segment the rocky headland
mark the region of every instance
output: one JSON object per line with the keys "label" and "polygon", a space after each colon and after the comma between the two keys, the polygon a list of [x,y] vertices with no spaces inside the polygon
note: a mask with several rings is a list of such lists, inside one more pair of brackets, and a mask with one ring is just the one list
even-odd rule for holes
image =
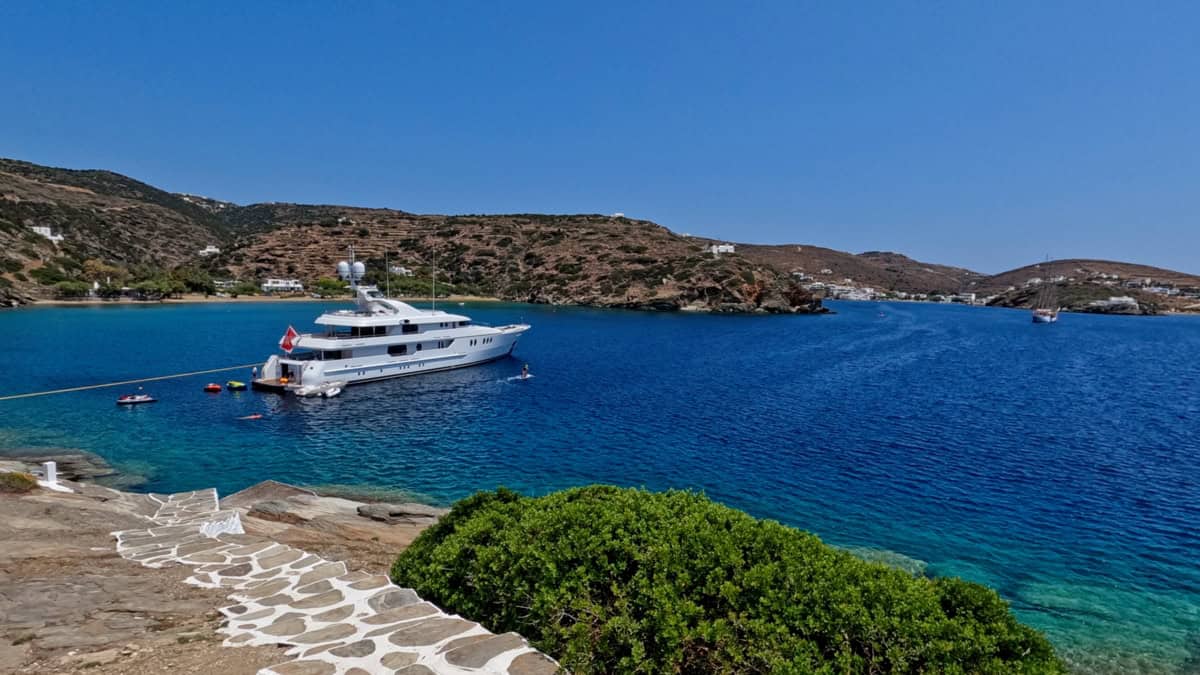
{"label": "rocky headland", "polygon": [[[455,672],[456,663],[512,662],[501,672],[535,674],[554,672],[553,663],[525,647],[519,636],[493,636],[469,621],[447,616],[402,588],[391,591],[383,574],[396,554],[445,512],[425,505],[369,503],[321,494],[269,480],[217,501],[209,491],[171,497],[124,492],[67,477],[112,477],[112,471],[84,453],[57,453],[61,483],[74,491],[67,493],[40,488],[24,494],[0,493],[0,601],[0,671],[36,673],[276,673],[280,675],[334,672],[330,659],[385,659],[397,673]],[[319,577],[372,601],[354,616],[378,627],[376,638],[351,643],[334,635],[352,634],[352,624],[336,622],[352,613],[330,609],[337,598],[304,600],[319,589],[305,579]],[[266,582],[274,589],[300,588],[256,628],[245,604],[265,601]],[[0,459],[0,471],[36,472],[47,453]],[[230,514],[237,514],[244,534],[199,533],[196,523],[223,522]],[[305,657],[308,634],[322,640],[330,655]],[[298,621],[295,636],[287,628],[307,611],[315,618]],[[230,607],[232,597],[243,604]]]}

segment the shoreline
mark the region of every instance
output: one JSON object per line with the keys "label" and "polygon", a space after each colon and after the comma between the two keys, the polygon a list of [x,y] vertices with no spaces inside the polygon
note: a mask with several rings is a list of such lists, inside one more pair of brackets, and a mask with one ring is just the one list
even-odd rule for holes
{"label": "shoreline", "polygon": [[[320,303],[349,302],[353,300],[350,296],[326,298],[317,298],[309,296],[248,296],[230,297],[206,296],[202,294],[186,294],[178,298],[167,298],[159,300],[138,300],[126,298],[110,299],[91,298],[74,300],[62,299],[39,299],[27,304],[31,306],[69,307],[74,306],[86,307],[95,306],[143,306],[185,304],[256,303]],[[497,303],[505,301],[495,297],[470,295],[452,295],[438,298],[438,302],[482,302]],[[390,296],[394,299],[409,303],[418,302],[428,302],[430,298],[421,296]]]}

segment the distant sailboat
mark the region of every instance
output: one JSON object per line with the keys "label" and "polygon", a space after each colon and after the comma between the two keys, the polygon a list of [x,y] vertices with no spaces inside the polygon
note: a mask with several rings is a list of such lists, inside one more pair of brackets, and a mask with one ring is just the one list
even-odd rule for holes
{"label": "distant sailboat", "polygon": [[1036,296],[1032,314],[1032,322],[1045,324],[1057,322],[1059,315],[1056,287],[1055,283],[1043,281]]}

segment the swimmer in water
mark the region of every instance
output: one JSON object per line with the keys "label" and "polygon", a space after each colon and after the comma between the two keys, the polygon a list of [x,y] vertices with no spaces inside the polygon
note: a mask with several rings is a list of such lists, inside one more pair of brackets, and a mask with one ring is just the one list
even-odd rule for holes
{"label": "swimmer in water", "polygon": [[528,379],[529,375],[529,368],[528,364],[524,364],[522,368],[521,375],[521,379]]}

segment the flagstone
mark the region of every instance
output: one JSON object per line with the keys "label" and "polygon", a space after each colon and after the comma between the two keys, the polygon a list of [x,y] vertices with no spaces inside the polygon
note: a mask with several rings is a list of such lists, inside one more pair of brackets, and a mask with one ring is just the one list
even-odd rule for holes
{"label": "flagstone", "polygon": [[306,632],[291,638],[291,641],[301,644],[309,644],[323,642],[347,637],[355,633],[356,629],[351,624],[337,623],[315,630]]}
{"label": "flagstone", "polygon": [[361,640],[330,650],[331,654],[342,657],[355,658],[359,658],[367,656],[371,654],[376,650],[376,646],[374,642],[370,640]]}
{"label": "flagstone", "polygon": [[312,619],[316,621],[327,622],[341,621],[351,616],[355,610],[355,606],[351,604],[346,604],[313,616]]}
{"label": "flagstone", "polygon": [[410,646],[428,646],[460,634],[478,625],[459,618],[432,618],[394,632],[389,635],[388,639],[391,643],[401,647]]}
{"label": "flagstone", "polygon": [[421,602],[420,597],[411,589],[394,587],[373,595],[368,601],[369,607],[377,612],[382,612],[387,610],[394,609]]}
{"label": "flagstone", "polygon": [[447,652],[445,658],[448,663],[466,668],[480,668],[493,658],[504,652],[524,647],[526,643],[520,636],[514,633],[506,633],[501,635],[489,636],[482,640],[462,646]]}

